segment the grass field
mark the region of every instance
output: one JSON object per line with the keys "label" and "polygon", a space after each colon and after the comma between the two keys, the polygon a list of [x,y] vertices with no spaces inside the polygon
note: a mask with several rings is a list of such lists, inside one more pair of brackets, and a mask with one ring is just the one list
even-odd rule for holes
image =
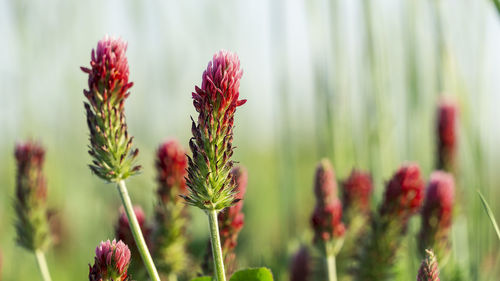
{"label": "grass field", "polygon": [[[48,263],[54,280],[86,280],[96,245],[102,240],[112,238],[120,204],[114,186],[106,184],[92,175],[87,167],[91,157],[87,156],[88,133],[82,101],[87,78],[78,68],[89,63],[90,51],[105,33],[117,35],[127,41],[131,81],[135,82],[126,105],[127,121],[145,171],[128,182],[132,202],[141,205],[148,216],[152,215],[155,192],[154,152],[166,137],[176,137],[187,149],[190,136],[190,115],[195,116],[190,94],[201,81],[201,74],[215,50],[227,49],[238,53],[244,71],[239,95],[249,101],[237,111],[234,143],[237,147],[233,158],[248,168],[249,180],[244,209],[245,224],[238,241],[237,253],[240,266],[269,266],[277,280],[288,280],[289,261],[300,245],[311,241],[310,217],[314,206],[313,179],[316,163],[325,156],[332,161],[338,180],[346,179],[353,167],[371,170],[375,185],[373,207],[380,203],[385,183],[403,162],[418,162],[427,180],[435,165],[435,123],[437,101],[444,96],[456,100],[459,108],[458,168],[456,173],[457,197],[452,234],[452,260],[466,280],[500,280],[500,244],[476,191],[481,190],[496,217],[500,218],[500,159],[498,113],[500,102],[500,17],[490,1],[443,0],[407,1],[386,0],[328,1],[159,1],[153,4],[140,1],[37,1],[0,0],[0,33],[3,40],[0,56],[0,251],[3,257],[0,280],[40,280],[33,255],[15,245],[13,201],[15,184],[15,166],[13,151],[16,141],[32,138],[40,141],[47,149],[45,170],[49,189],[48,202],[60,215],[62,232],[60,242],[47,253]],[[397,263],[397,280],[414,280],[420,263],[412,249],[419,224],[416,216],[412,221]],[[190,248],[199,259],[203,259],[209,225],[200,210],[190,207],[192,221],[189,226]]]}

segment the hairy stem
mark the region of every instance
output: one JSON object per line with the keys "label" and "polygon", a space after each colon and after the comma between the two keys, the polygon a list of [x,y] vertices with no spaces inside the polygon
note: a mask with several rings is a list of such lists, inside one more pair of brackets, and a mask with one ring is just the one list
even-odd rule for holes
{"label": "hairy stem", "polygon": [[160,281],[160,278],[148,249],[140,227],[137,219],[134,212],[132,203],[129,196],[124,180],[120,180],[117,186],[122,202],[124,208],[129,221],[129,225],[138,249],[150,277],[154,281]]}
{"label": "hairy stem", "polygon": [[35,251],[35,255],[37,260],[38,266],[40,270],[42,277],[44,281],[51,281],[51,279],[47,264],[45,257],[44,252],[38,249],[36,250]]}
{"label": "hairy stem", "polygon": [[209,218],[210,236],[214,265],[215,276],[217,281],[226,281],[223,259],[221,244],[220,240],[218,224],[217,211],[215,210],[208,210],[207,213]]}

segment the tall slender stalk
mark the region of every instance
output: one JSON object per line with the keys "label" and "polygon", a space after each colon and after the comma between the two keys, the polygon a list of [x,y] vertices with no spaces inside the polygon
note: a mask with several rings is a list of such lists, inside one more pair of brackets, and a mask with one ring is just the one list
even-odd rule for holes
{"label": "tall slender stalk", "polygon": [[151,256],[148,249],[140,227],[137,219],[134,212],[132,203],[128,194],[127,188],[124,180],[119,180],[117,186],[119,192],[125,212],[128,218],[130,227],[132,233],[138,249],[149,275],[152,280],[156,281],[160,281],[159,275],[157,271]]}
{"label": "tall slender stalk", "polygon": [[335,255],[328,255],[330,256],[326,256],[326,260],[328,275],[328,280],[331,281],[337,281],[336,266],[336,260]]}
{"label": "tall slender stalk", "polygon": [[220,241],[217,212],[216,210],[208,210],[207,213],[209,219],[210,235],[214,265],[215,276],[217,281],[226,281],[223,260],[222,249]]}
{"label": "tall slender stalk", "polygon": [[36,251],[35,249],[35,254],[37,261],[38,266],[40,270],[42,277],[44,281],[49,281],[53,280],[51,279],[49,271],[44,253],[44,252],[39,249],[37,249]]}

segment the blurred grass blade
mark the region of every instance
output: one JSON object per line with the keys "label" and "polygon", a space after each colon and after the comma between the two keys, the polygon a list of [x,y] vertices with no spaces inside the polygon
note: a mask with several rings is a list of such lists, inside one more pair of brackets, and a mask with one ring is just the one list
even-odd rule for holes
{"label": "blurred grass blade", "polygon": [[[495,219],[494,215],[489,206],[487,202],[482,194],[479,190],[477,190],[484,208],[493,225],[494,228],[499,239],[500,241],[500,231],[497,223]],[[495,2],[498,2],[500,0],[495,0]]]}
{"label": "blurred grass blade", "polygon": [[492,1],[494,4],[499,14],[500,14],[500,0],[492,0]]}
{"label": "blurred grass blade", "polygon": [[495,3],[495,9],[496,7],[498,12],[500,15],[500,0],[492,0],[493,2],[494,5]]}

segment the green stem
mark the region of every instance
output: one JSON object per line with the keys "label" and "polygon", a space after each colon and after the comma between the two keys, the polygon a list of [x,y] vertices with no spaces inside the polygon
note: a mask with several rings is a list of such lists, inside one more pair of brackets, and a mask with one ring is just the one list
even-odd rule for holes
{"label": "green stem", "polygon": [[140,227],[137,219],[134,212],[132,203],[129,196],[124,180],[120,180],[117,185],[118,190],[127,216],[129,221],[129,225],[138,249],[149,275],[152,280],[156,281],[160,281],[159,275],[157,271],[151,256],[148,249]]}
{"label": "green stem", "polygon": [[42,277],[44,281],[51,281],[51,279],[47,264],[44,253],[41,250],[37,249],[36,251],[35,249],[35,254],[37,261]]}
{"label": "green stem", "polygon": [[336,266],[336,260],[334,255],[330,255],[326,257],[327,268],[328,274],[328,280],[331,281],[337,281]]}
{"label": "green stem", "polygon": [[214,265],[216,280],[219,281],[224,281],[226,280],[224,268],[222,251],[219,233],[218,223],[217,210],[208,210],[207,213],[209,218],[210,236]]}

